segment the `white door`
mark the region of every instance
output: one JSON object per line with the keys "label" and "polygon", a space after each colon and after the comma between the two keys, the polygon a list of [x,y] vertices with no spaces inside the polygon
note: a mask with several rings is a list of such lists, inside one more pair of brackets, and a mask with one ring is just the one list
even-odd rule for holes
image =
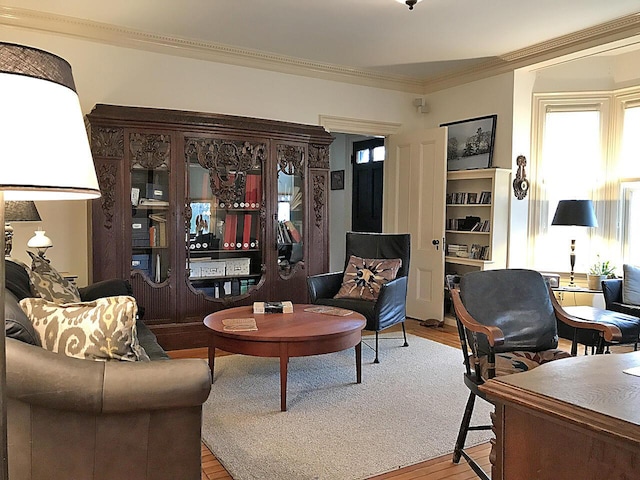
{"label": "white door", "polygon": [[383,231],[391,233],[411,233],[411,252],[408,285],[407,316],[419,320],[435,319],[439,321],[443,321],[444,281],[444,250],[446,167],[446,148],[447,128],[437,128],[435,129],[392,135],[387,138],[387,158],[385,162],[383,205]]}

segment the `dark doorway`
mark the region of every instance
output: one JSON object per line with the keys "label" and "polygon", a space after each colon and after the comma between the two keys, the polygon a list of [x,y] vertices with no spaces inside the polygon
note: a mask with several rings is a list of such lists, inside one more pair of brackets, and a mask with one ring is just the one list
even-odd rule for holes
{"label": "dark doorway", "polygon": [[352,230],[360,232],[382,232],[383,169],[385,156],[384,138],[376,138],[353,143],[353,153],[352,160],[353,164],[352,213]]}

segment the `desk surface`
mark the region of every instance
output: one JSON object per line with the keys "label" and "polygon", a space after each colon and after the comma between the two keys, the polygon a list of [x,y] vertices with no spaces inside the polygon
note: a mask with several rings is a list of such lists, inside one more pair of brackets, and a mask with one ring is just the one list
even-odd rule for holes
{"label": "desk surface", "polygon": [[531,409],[554,413],[581,422],[587,417],[601,428],[610,429],[614,423],[625,431],[640,444],[640,377],[624,373],[626,369],[640,366],[640,351],[631,353],[574,357],[550,362],[527,372],[494,378],[480,388],[489,395],[527,406]]}

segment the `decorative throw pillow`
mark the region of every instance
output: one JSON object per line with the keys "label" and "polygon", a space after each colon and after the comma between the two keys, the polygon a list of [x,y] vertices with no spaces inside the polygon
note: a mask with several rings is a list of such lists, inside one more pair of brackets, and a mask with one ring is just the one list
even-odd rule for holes
{"label": "decorative throw pillow", "polygon": [[81,299],[78,290],[74,283],[65,279],[51,266],[47,260],[37,255],[32,252],[28,252],[32,259],[32,267],[29,273],[32,294],[58,304],[81,302]]}
{"label": "decorative throw pillow", "polygon": [[640,305],[640,267],[624,264],[623,267],[623,277],[622,300],[624,304]]}
{"label": "decorative throw pillow", "polygon": [[351,255],[344,273],[343,282],[339,291],[334,298],[349,298],[373,301],[377,300],[381,286],[396,278],[397,273],[402,263],[401,259],[365,259]]}
{"label": "decorative throw pillow", "polygon": [[113,296],[82,303],[57,304],[41,298],[27,298],[20,301],[20,305],[32,323],[44,349],[82,359],[105,360],[121,360],[132,361],[149,359],[144,350],[138,342],[135,324],[137,311],[135,298],[127,296]]}

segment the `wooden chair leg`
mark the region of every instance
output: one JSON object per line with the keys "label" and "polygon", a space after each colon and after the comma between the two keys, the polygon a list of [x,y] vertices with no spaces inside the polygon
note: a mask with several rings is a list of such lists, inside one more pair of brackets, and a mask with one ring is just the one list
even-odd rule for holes
{"label": "wooden chair leg", "polygon": [[453,463],[459,463],[466,440],[473,411],[476,395],[471,391],[466,405],[455,446],[453,456]]}

